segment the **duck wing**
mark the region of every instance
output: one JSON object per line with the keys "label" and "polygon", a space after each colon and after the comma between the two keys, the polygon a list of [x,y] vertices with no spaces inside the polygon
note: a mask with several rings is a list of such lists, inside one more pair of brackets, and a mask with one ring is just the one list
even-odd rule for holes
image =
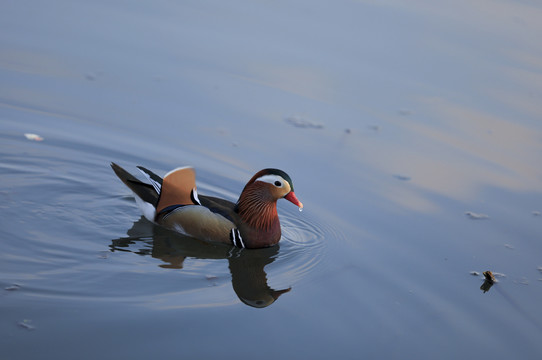
{"label": "duck wing", "polygon": [[165,175],[162,181],[160,195],[156,208],[157,213],[170,206],[179,205],[200,205],[197,192],[195,177],[195,170],[191,167],[182,167],[171,171]]}
{"label": "duck wing", "polygon": [[208,208],[212,212],[222,216],[234,223],[237,223],[239,216],[234,212],[235,207],[235,203],[224,199],[211,196],[207,196],[201,195],[199,198],[201,205]]}

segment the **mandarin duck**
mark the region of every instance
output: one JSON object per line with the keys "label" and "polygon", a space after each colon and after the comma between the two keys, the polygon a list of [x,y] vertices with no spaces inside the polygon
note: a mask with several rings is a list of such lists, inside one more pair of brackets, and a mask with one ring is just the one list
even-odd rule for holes
{"label": "mandarin duck", "polygon": [[112,168],[121,181],[135,193],[136,202],[148,220],[186,235],[206,241],[226,243],[241,248],[258,248],[267,247],[277,244],[281,237],[281,229],[276,204],[278,199],[284,198],[302,209],[303,205],[296,197],[290,177],[283,170],[268,168],[257,172],[246,184],[236,203],[217,197],[198,195],[195,180],[195,170],[191,167],[184,167],[175,169],[166,174],[163,179],[145,167],[137,166],[150,183],[142,182],[115,163],[111,163]]}

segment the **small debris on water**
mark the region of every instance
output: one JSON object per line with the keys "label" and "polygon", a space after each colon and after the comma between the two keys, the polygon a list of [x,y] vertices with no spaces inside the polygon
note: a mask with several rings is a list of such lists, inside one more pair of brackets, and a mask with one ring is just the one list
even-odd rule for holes
{"label": "small debris on water", "polygon": [[488,270],[489,271],[484,271],[483,274],[485,279],[483,284],[480,286],[480,290],[484,291],[482,292],[484,293],[488,292],[497,280],[495,278],[492,272]]}
{"label": "small debris on water", "polygon": [[395,178],[402,181],[410,181],[411,179],[411,177],[410,176],[402,175],[394,175]]}
{"label": "small debris on water", "polygon": [[542,273],[542,266],[538,266],[540,267],[537,267],[537,270]]}
{"label": "small debris on water", "polygon": [[4,290],[9,291],[15,291],[20,289],[20,285],[16,284],[12,284],[11,286],[8,286],[4,288]]}
{"label": "small debris on water", "polygon": [[25,329],[30,330],[30,331],[35,330],[35,326],[33,325],[31,320],[25,319],[18,323],[18,327],[19,326]]}
{"label": "small debris on water", "polygon": [[89,81],[94,81],[98,79],[98,77],[102,75],[102,72],[91,72],[86,74],[85,75],[85,79]]}
{"label": "small debris on water", "polygon": [[346,134],[350,134],[352,131],[350,128],[346,128],[345,131]]}
{"label": "small debris on water", "polygon": [[471,270],[470,275],[474,276],[478,276],[481,274],[477,271],[472,271]]}
{"label": "small debris on water", "polygon": [[534,211],[532,212],[533,216],[541,216],[542,214],[540,211]]}
{"label": "small debris on water", "polygon": [[476,220],[480,220],[489,219],[489,217],[487,214],[479,213],[475,213],[470,211],[466,211],[468,212],[465,212],[465,215],[471,219]]}
{"label": "small debris on water", "polygon": [[504,244],[504,245],[507,249],[514,250],[515,248],[513,245],[509,244]]}
{"label": "small debris on water", "polygon": [[37,134],[33,133],[25,133],[24,135],[28,140],[37,141],[43,141],[44,139],[44,138]]}
{"label": "small debris on water", "polygon": [[214,275],[208,275],[210,274],[206,275],[205,276],[206,280],[209,281],[209,286],[216,286],[218,285],[216,281],[217,279],[218,281],[218,277]]}
{"label": "small debris on water", "polygon": [[296,127],[302,128],[306,128],[321,129],[324,127],[323,124],[313,122],[303,118],[299,116],[290,116],[285,118],[285,121],[289,124]]}
{"label": "small debris on water", "polygon": [[492,272],[488,270],[489,271],[484,271],[483,274],[486,281],[488,281],[493,282],[493,283],[497,281],[495,277]]}

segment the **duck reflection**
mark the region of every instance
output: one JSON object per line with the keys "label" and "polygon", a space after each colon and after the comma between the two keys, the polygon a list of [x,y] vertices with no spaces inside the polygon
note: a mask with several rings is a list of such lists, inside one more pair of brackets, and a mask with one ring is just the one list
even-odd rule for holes
{"label": "duck reflection", "polygon": [[[250,250],[235,248],[226,245],[209,243],[186,237],[163,228],[154,225],[141,217],[127,233],[128,237],[112,240],[111,251],[127,251],[142,255],[150,255],[165,262],[159,267],[177,269],[182,269],[185,258],[214,259],[228,259],[233,288],[239,299],[247,305],[258,308],[264,308],[275,302],[283,294],[292,289],[274,290],[267,283],[267,276],[264,267],[274,261],[279,251],[279,245],[267,248]],[[141,244],[141,248],[137,250],[130,249],[130,245]]]}

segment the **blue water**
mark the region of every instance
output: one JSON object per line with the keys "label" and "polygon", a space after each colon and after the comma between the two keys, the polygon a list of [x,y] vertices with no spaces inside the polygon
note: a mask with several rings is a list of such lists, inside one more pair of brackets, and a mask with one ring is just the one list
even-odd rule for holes
{"label": "blue water", "polygon": [[[542,215],[542,127],[541,123],[542,7],[533,2],[491,1],[398,2],[340,1],[331,3],[318,1],[150,2],[5,2],[0,8],[0,359],[67,359],[184,357],[189,358],[298,358],[539,359],[542,352]],[[142,219],[130,192],[108,167],[111,160],[132,171],[140,164],[162,175],[179,165],[196,167],[199,193],[235,200],[248,179],[261,168],[277,167],[291,175],[304,212],[285,201],[278,204],[284,234],[279,247],[245,252],[186,238],[155,226]],[[498,281],[485,293],[480,289],[486,269],[495,272]],[[24,136],[37,133],[40,141]]]}

